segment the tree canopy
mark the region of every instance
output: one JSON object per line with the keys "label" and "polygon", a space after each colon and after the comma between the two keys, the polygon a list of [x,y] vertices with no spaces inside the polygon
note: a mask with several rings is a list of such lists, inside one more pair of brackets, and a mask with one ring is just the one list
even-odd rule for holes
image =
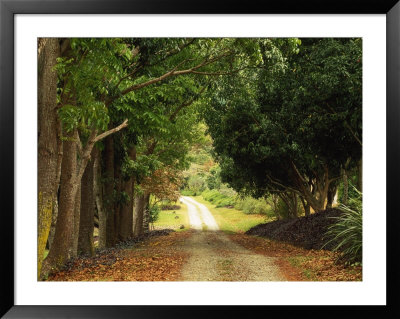
{"label": "tree canopy", "polygon": [[272,63],[265,43],[259,43],[263,62],[259,69],[248,75],[253,77],[253,82],[241,76],[232,77],[218,83],[218,87],[209,98],[209,103],[204,109],[203,114],[214,142],[214,149],[222,168],[221,177],[238,191],[249,192],[257,196],[273,193],[296,192],[316,210],[323,208],[329,188],[340,175],[340,169],[357,163],[361,158],[362,83],[361,72],[361,39],[301,39],[296,44],[301,44],[293,50],[287,50],[284,43],[276,43],[282,55],[281,64]]}

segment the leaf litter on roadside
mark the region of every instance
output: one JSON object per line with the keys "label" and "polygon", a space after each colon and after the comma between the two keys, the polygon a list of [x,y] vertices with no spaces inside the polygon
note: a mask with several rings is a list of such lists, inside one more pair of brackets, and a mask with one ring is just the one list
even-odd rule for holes
{"label": "leaf litter on roadside", "polygon": [[[150,232],[149,234],[120,244],[115,248],[105,249],[97,252],[95,256],[91,257],[85,256],[73,259],[60,271],[49,276],[48,281],[172,281],[179,280],[180,272],[181,268],[187,257],[186,253],[179,250],[179,243],[183,241],[188,235],[188,233],[182,232],[174,232],[170,230],[159,230]],[[173,246],[177,246],[175,250]]]}
{"label": "leaf litter on roadside", "polygon": [[343,264],[337,262],[339,253],[326,250],[317,250],[311,249],[309,250],[286,243],[259,237],[242,234],[230,234],[230,239],[246,248],[255,252],[261,254],[271,257],[278,257],[277,263],[288,281],[362,281],[362,266],[355,266],[347,267]]}

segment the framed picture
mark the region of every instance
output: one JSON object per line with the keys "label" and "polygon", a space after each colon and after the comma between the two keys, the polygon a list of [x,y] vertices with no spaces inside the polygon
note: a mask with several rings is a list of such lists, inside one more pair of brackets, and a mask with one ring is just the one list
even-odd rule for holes
{"label": "framed picture", "polygon": [[[400,91],[399,57],[400,39],[400,4],[396,1],[326,1],[319,3],[312,1],[291,1],[267,3],[225,4],[213,1],[194,3],[176,0],[166,1],[148,0],[126,1],[122,0],[86,1],[34,1],[24,2],[0,0],[1,35],[0,114],[1,164],[3,228],[1,233],[2,251],[2,289],[1,314],[6,318],[137,318],[221,316],[240,314],[244,316],[256,309],[261,312],[278,315],[285,313],[303,316],[314,313],[331,311],[342,316],[353,316],[360,313],[374,313],[383,317],[399,314],[395,290],[398,280],[394,273],[398,222],[395,203],[400,156],[398,148]],[[362,283],[295,283],[273,284],[249,283],[129,283],[70,283],[38,282],[33,274],[36,264],[30,264],[36,257],[37,171],[36,115],[37,107],[37,40],[41,37],[138,37],[243,37],[363,37],[364,76],[368,81],[363,84],[363,109],[365,99],[367,107],[363,117],[367,134],[363,135],[367,145],[363,150],[363,158],[370,158],[365,162],[363,182],[369,187],[364,191],[377,197],[364,197],[367,209],[365,234],[368,251]]]}

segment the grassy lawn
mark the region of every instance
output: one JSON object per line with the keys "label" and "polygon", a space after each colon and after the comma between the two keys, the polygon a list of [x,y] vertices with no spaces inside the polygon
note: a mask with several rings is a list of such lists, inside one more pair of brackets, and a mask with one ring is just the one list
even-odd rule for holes
{"label": "grassy lawn", "polygon": [[181,231],[180,226],[184,224],[184,230],[189,229],[189,222],[187,210],[187,205],[178,202],[176,204],[182,207],[178,210],[162,210],[159,214],[158,220],[154,224],[155,229],[169,228],[173,229],[177,231]]}
{"label": "grassy lawn", "polygon": [[228,208],[222,207],[218,208],[214,205],[209,202],[204,200],[202,196],[193,196],[194,199],[200,203],[204,204],[212,213],[218,224],[221,230],[227,233],[243,233],[255,226],[261,223],[267,222],[267,217],[263,215],[253,214],[246,214],[239,210],[232,208]]}

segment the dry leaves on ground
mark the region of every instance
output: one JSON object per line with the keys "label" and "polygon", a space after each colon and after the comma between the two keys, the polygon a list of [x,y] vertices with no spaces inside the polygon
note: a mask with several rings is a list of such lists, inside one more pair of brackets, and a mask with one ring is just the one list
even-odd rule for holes
{"label": "dry leaves on ground", "polygon": [[272,257],[279,257],[277,262],[282,272],[289,281],[362,281],[362,267],[358,266],[346,267],[342,264],[336,262],[338,254],[334,252],[325,250],[308,250],[285,243],[243,234],[231,234],[230,239],[248,249],[260,254]]}
{"label": "dry leaves on ground", "polygon": [[160,236],[148,238],[141,242],[135,244],[131,247],[123,247],[120,249],[111,249],[99,254],[94,257],[78,258],[73,261],[63,270],[52,275],[47,279],[50,281],[174,281],[179,280],[182,266],[187,258],[187,254],[179,249],[183,242],[190,234],[185,232],[173,232],[166,236]]}

